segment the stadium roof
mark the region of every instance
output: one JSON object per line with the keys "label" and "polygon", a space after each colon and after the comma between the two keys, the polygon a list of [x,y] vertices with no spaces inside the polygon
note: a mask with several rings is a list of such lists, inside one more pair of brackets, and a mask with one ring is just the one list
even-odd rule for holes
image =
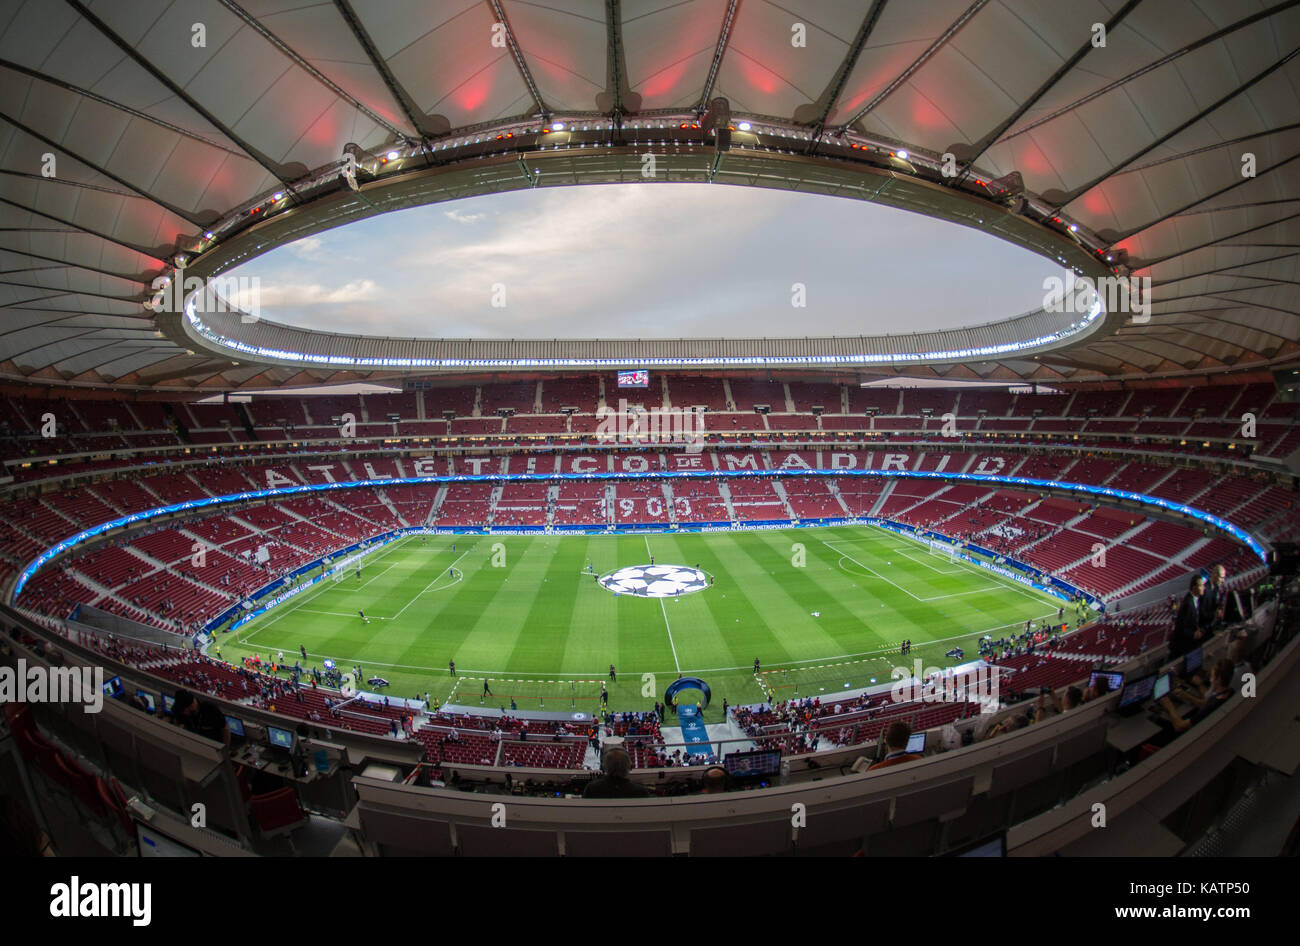
{"label": "stadium roof", "polygon": [[[875,196],[892,186],[896,205],[953,217],[960,202],[1005,210],[1004,237],[1066,245],[1076,225],[1080,250],[1152,278],[1154,305],[1149,323],[1121,325],[1037,356],[890,368],[920,377],[1050,381],[1171,376],[1276,367],[1300,357],[1300,13],[1295,4],[1145,0],[1029,4],[999,0],[824,2],[749,0],[553,0],[545,4],[500,0],[337,0],[314,3],[244,0],[4,0],[0,10],[0,380],[213,390],[378,379],[394,372],[239,362],[197,344],[190,352],[174,326],[143,306],[179,251],[201,254],[209,231],[219,246],[256,252],[297,233],[399,206],[526,184],[482,183],[522,154],[457,157],[459,178],[435,196],[430,176],[484,134],[560,120],[608,129],[702,115],[719,96],[729,101],[732,120],[767,124],[787,145],[746,159],[743,138],[717,164],[723,174],[743,166],[754,184],[835,192],[848,170],[876,176]],[[393,150],[422,159],[403,183],[386,182],[372,164],[351,204],[339,199],[337,165],[351,142],[362,162]],[[559,166],[572,182],[619,179],[627,166],[592,174],[593,148]],[[714,146],[698,131],[677,153],[711,156]],[[957,177],[926,176],[947,153],[957,161]],[[862,168],[850,166],[849,141],[862,143]]]}

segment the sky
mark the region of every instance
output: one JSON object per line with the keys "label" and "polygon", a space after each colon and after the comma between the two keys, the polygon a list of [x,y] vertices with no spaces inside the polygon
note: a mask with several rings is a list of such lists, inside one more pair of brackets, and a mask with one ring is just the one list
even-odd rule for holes
{"label": "sky", "polygon": [[[419,207],[370,218],[288,244],[226,273],[257,278],[262,318],[321,330],[376,335],[458,338],[657,338],[892,334],[972,325],[1020,314],[1042,304],[1044,278],[1062,273],[1058,266],[1029,252],[969,228],[861,201],[757,188],[702,184],[645,183],[570,187],[543,187]],[[802,284],[805,307],[795,307],[796,284]]]}

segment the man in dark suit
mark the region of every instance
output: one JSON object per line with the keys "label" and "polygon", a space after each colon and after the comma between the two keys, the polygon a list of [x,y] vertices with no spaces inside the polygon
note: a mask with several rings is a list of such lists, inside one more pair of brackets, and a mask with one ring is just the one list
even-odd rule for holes
{"label": "man in dark suit", "polygon": [[1180,606],[1175,619],[1174,631],[1170,641],[1170,657],[1179,657],[1198,646],[1205,638],[1208,632],[1201,630],[1200,602],[1205,590],[1204,578],[1198,573],[1191,578],[1188,591]]}
{"label": "man in dark suit", "polygon": [[1199,603],[1199,621],[1201,630],[1208,636],[1216,626],[1222,623],[1228,592],[1226,584],[1226,571],[1223,565],[1217,564],[1209,568],[1210,580]]}

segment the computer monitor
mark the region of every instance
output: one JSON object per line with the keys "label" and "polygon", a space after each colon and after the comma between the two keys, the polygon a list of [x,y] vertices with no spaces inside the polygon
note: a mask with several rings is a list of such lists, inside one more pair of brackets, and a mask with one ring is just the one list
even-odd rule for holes
{"label": "computer monitor", "polygon": [[135,821],[138,853],[141,858],[185,857],[198,857],[203,856],[200,851],[181,843],[149,826]]}
{"label": "computer monitor", "polygon": [[737,780],[753,780],[779,775],[782,754],[780,750],[756,750],[745,752],[731,752],[724,757],[723,766],[728,775]]}
{"label": "computer monitor", "polygon": [[245,737],[246,734],[243,721],[235,717],[227,716],[225,718],[230,734],[234,737]]}
{"label": "computer monitor", "polygon": [[1169,694],[1171,687],[1171,680],[1172,674],[1166,673],[1156,678],[1153,688],[1152,696],[1154,700],[1158,700],[1162,699]]}
{"label": "computer monitor", "polygon": [[926,746],[926,731],[921,731],[911,735],[906,747],[906,752],[910,754],[923,754]]}
{"label": "computer monitor", "polygon": [[266,731],[269,744],[274,747],[288,750],[292,750],[295,744],[295,735],[292,731],[268,726]]}
{"label": "computer monitor", "polygon": [[123,694],[123,685],[120,677],[114,677],[105,681],[103,685],[103,691],[105,696],[115,699]]}
{"label": "computer monitor", "polygon": [[992,839],[976,842],[966,847],[953,852],[948,856],[963,857],[1006,857],[1006,840],[1005,835],[1000,835]]}
{"label": "computer monitor", "polygon": [[151,714],[156,712],[157,706],[155,698],[153,694],[143,690],[137,690],[136,695],[145,703],[147,711]]}
{"label": "computer monitor", "polygon": [[1124,676],[1123,672],[1095,671],[1090,676],[1088,686],[1091,688],[1096,687],[1099,679],[1104,678],[1107,684],[1107,692],[1119,691],[1123,688]]}
{"label": "computer monitor", "polygon": [[1119,711],[1136,710],[1148,699],[1153,695],[1153,690],[1156,679],[1154,675],[1148,675],[1131,681],[1123,687],[1118,704]]}
{"label": "computer monitor", "polygon": [[172,715],[175,703],[175,697],[164,693],[162,696],[162,707],[164,715]]}
{"label": "computer monitor", "polygon": [[1203,661],[1203,648],[1199,646],[1189,651],[1185,654],[1184,671],[1184,675],[1189,675],[1202,667]]}

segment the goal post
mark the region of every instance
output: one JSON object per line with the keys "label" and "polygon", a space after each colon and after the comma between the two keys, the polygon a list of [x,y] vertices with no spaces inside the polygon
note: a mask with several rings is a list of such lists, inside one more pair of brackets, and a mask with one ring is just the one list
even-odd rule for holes
{"label": "goal post", "polygon": [[951,561],[956,560],[958,552],[958,547],[954,544],[931,539],[927,544],[929,552],[932,556],[942,557]]}

